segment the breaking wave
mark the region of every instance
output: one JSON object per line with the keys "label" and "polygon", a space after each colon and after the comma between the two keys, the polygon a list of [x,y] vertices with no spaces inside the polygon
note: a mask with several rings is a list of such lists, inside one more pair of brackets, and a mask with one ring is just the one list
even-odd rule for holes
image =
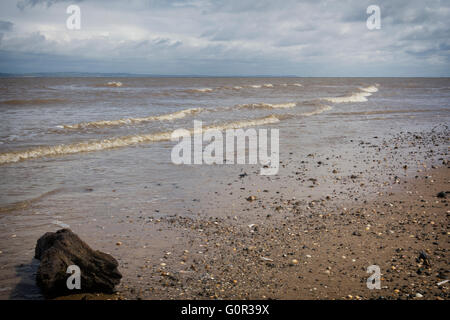
{"label": "breaking wave", "polygon": [[128,118],[116,120],[105,120],[89,122],[85,122],[71,125],[64,125],[58,126],[59,128],[70,129],[76,129],[93,127],[118,126],[137,124],[145,122],[158,121],[169,121],[183,118],[188,115],[198,113],[204,110],[201,108],[192,108],[190,109],[183,110],[168,114],[138,118]]}
{"label": "breaking wave", "polygon": [[200,88],[184,90],[185,92],[198,93],[209,93],[217,91],[226,90],[240,90],[248,88],[253,89],[269,88],[273,88],[276,86],[284,87],[293,86],[298,87],[302,87],[303,85],[299,83],[292,83],[276,84],[266,83],[264,84],[256,84],[246,85],[226,86],[222,86],[214,88]]}
{"label": "breaking wave", "polygon": [[348,96],[338,97],[327,98],[323,98],[323,100],[329,101],[335,103],[345,103],[360,102],[364,102],[368,101],[367,97],[371,96],[373,92],[374,93],[378,91],[378,88],[375,86],[371,86],[363,88],[358,88],[362,91],[356,92]]}
{"label": "breaking wave", "polygon": [[[0,154],[0,164],[6,164],[31,159],[53,156],[58,156],[88,152],[98,151],[135,145],[145,143],[167,141],[171,140],[172,135],[172,131],[168,132],[164,132],[136,135],[113,138],[101,140],[95,140],[69,144],[65,144],[54,146],[47,146],[34,148],[27,150],[15,152],[9,152]],[[204,126],[202,130],[209,129],[224,130],[231,129],[235,129],[253,126],[276,123],[280,121],[276,116],[272,115],[266,117],[255,119],[231,122],[219,125]],[[187,130],[192,134],[196,134],[195,129]]]}
{"label": "breaking wave", "polygon": [[258,103],[254,103],[252,104],[248,104],[238,105],[238,108],[241,109],[279,109],[292,108],[296,106],[296,103],[286,103],[274,104]]}
{"label": "breaking wave", "polygon": [[365,92],[374,93],[378,91],[378,88],[375,86],[370,86],[365,88],[361,88],[359,89]]}
{"label": "breaking wave", "polygon": [[361,116],[376,115],[393,114],[414,113],[420,113],[435,112],[440,110],[432,109],[428,110],[424,109],[406,109],[404,110],[376,110],[372,111],[352,112],[335,112],[330,115],[337,116]]}
{"label": "breaking wave", "polygon": [[91,85],[94,87],[122,87],[123,85],[123,83],[119,81],[110,81],[106,83],[97,84]]}
{"label": "breaking wave", "polygon": [[186,91],[192,92],[207,93],[214,91],[214,89],[210,88],[201,88],[199,89],[194,89],[188,90]]}
{"label": "breaking wave", "polygon": [[328,98],[324,98],[324,100],[329,101],[333,103],[343,103],[360,102],[364,102],[368,101],[367,97],[371,95],[371,93],[365,92],[357,92],[359,93],[355,93],[349,96],[339,97]]}
{"label": "breaking wave", "polygon": [[121,82],[111,81],[113,82],[108,82],[106,85],[110,87],[121,87],[123,84]]}

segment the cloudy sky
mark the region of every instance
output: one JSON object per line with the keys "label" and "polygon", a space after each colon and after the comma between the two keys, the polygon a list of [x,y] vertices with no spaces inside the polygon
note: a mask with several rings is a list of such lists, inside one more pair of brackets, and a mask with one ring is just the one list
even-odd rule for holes
{"label": "cloudy sky", "polygon": [[[55,72],[114,72],[175,75],[272,75],[327,76],[450,76],[450,1],[426,0],[339,0],[333,1],[255,0],[21,0],[1,0],[0,5],[0,73]],[[69,30],[66,26],[67,6],[77,4],[81,10],[81,30]],[[369,16],[366,12],[368,5],[378,5],[381,9],[381,30],[369,30],[365,23]]]}

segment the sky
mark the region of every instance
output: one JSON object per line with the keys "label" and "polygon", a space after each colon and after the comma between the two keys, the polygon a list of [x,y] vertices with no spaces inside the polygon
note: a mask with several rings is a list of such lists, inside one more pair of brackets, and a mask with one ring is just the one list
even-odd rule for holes
{"label": "sky", "polygon": [[[329,0],[325,1],[313,0],[298,1],[293,0],[27,0],[1,0],[0,5],[0,73],[68,72],[127,73],[136,74],[242,76],[270,75],[314,77],[333,77],[450,76],[450,1],[428,0]],[[80,30],[71,30],[65,25],[68,18],[67,7],[75,4],[81,9]],[[380,29],[369,30],[365,21],[372,15],[366,12],[370,4],[380,7]]]}

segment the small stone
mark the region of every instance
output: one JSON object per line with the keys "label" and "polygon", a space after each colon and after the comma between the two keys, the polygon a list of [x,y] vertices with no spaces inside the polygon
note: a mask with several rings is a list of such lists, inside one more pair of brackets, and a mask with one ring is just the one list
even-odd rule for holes
{"label": "small stone", "polygon": [[423,295],[419,293],[416,293],[416,297],[419,298],[423,298]]}
{"label": "small stone", "polygon": [[446,198],[446,192],[442,191],[438,193],[437,196],[439,198]]}
{"label": "small stone", "polygon": [[251,202],[256,200],[256,196],[252,196],[254,195],[250,196],[246,199],[247,201]]}
{"label": "small stone", "polygon": [[292,262],[294,264],[298,264],[299,263],[297,259],[293,259]]}
{"label": "small stone", "polygon": [[120,241],[115,244],[118,246],[122,245],[122,241],[121,243]]}

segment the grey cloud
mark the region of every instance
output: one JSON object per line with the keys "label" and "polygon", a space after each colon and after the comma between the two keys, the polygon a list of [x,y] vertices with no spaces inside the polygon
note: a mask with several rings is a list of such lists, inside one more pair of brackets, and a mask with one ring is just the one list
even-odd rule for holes
{"label": "grey cloud", "polygon": [[18,0],[17,7],[22,10],[23,10],[28,7],[33,7],[40,4],[46,5],[48,7],[52,6],[54,4],[62,2],[80,2],[84,0],[20,0],[19,2]]}
{"label": "grey cloud", "polygon": [[4,32],[7,32],[12,31],[13,27],[13,23],[12,22],[0,20],[0,46],[2,42],[4,37]]}
{"label": "grey cloud", "polygon": [[14,24],[13,23],[8,21],[4,21],[0,20],[0,31],[11,31],[12,29]]}
{"label": "grey cloud", "polygon": [[[4,53],[3,58],[16,61],[15,54],[22,59],[40,59],[36,67],[43,68],[54,58],[55,64],[46,67],[56,68],[59,63],[61,68],[69,68],[64,63],[76,70],[109,72],[108,68],[123,68],[123,73],[146,68],[142,72],[203,74],[246,73],[265,73],[311,75],[366,75],[370,74],[393,75],[397,72],[402,75],[408,72],[440,72],[450,69],[449,59],[450,3],[436,0],[376,0],[306,1],[286,0],[282,1],[264,0],[142,0],[84,1],[82,5],[82,29],[78,31],[67,31],[65,24],[65,12],[56,3],[75,3],[81,0],[20,0],[17,7],[31,10],[17,11],[16,2],[0,4],[1,13],[8,11],[7,20],[14,21],[14,26],[0,23],[0,48]],[[382,24],[381,30],[371,31],[366,28],[366,7],[376,3],[380,4]],[[15,63],[4,62],[0,68],[13,68]],[[33,61],[20,65],[32,67]],[[414,66],[421,65],[420,71]]]}

